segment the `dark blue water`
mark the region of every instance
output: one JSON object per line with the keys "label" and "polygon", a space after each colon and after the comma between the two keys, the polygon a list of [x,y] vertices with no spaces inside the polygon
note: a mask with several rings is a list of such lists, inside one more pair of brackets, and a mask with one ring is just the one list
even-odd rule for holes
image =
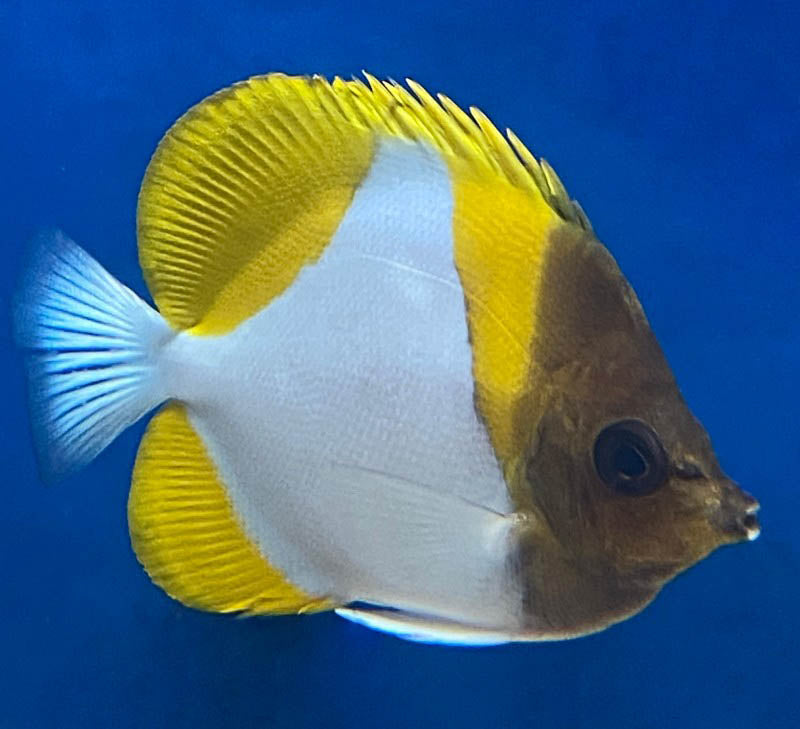
{"label": "dark blue water", "polygon": [[332,616],[244,620],[203,614],[183,608],[151,585],[129,549],[125,510],[129,476],[142,425],[128,432],[83,473],[52,489],[38,483],[27,428],[20,362],[3,327],[2,505],[0,509],[0,727],[10,727],[503,727],[795,727],[800,725],[800,538],[799,531],[800,288],[799,189],[800,18],[794,2],[656,3],[509,2],[389,3],[352,9],[312,3],[26,2],[7,0],[0,4],[0,163],[4,261],[0,269],[0,301],[6,310],[25,242],[41,226],[59,225],[138,292],[145,292],[136,259],[134,214],[137,190],[149,156],[168,125],[193,102],[234,81],[271,70],[350,75],[364,68],[379,76],[412,77],[466,105],[476,104],[553,163],[636,288],[692,407],[709,429],[724,467],[762,502],[763,535],[755,544],[725,548],[671,584],[645,613],[600,635],[566,643],[475,649],[434,648],[410,644],[348,624]]}

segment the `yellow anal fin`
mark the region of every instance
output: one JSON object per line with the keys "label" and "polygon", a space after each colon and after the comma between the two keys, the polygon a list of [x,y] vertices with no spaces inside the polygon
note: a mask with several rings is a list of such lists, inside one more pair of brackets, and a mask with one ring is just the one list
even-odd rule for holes
{"label": "yellow anal fin", "polygon": [[128,506],[129,528],[134,551],[150,577],[171,596],[186,605],[207,611],[264,614],[311,612],[334,607],[326,599],[309,595],[293,585],[263,557],[238,522],[223,485],[201,439],[190,424],[184,406],[171,402],[151,420],[138,452]]}

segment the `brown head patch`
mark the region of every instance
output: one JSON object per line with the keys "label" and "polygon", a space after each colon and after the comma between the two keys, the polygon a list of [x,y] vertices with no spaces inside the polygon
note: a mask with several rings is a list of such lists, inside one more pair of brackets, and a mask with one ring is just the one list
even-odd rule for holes
{"label": "brown head patch", "polygon": [[[510,489],[518,510],[531,514],[530,527],[520,541],[519,568],[525,582],[530,623],[543,630],[574,634],[599,629],[641,609],[670,578],[721,545],[753,534],[755,501],[732,483],[720,469],[706,432],[687,407],[636,296],[608,251],[589,233],[567,224],[555,230],[547,249],[536,312],[536,336],[532,353],[531,386],[533,406],[520,416],[519,428],[529,434],[529,447]],[[602,432],[602,463],[598,472],[596,443]]]}

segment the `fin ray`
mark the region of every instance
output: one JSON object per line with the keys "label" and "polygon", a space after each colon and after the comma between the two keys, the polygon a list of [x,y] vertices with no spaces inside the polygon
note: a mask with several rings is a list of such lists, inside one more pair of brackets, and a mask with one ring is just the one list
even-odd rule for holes
{"label": "fin ray", "polygon": [[41,475],[47,481],[58,480],[89,462],[122,431],[167,397],[160,384],[156,350],[172,333],[167,323],[132,291],[112,278],[97,262],[64,235],[57,232],[42,235],[31,252],[31,261],[14,300],[14,328],[16,341],[26,350],[29,402],[36,451]]}

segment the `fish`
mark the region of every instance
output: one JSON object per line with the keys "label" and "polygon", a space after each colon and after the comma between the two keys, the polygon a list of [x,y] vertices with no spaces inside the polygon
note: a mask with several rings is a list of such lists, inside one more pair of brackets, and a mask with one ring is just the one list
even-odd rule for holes
{"label": "fish", "polygon": [[250,615],[302,614],[330,611],[356,623],[414,641],[460,645],[556,640],[592,634],[639,613],[671,579],[721,546],[757,538],[759,503],[723,472],[704,426],[691,414],[633,289],[554,170],[509,130],[503,136],[483,112],[428,93],[419,83],[270,74],[237,83],[194,105],[165,133],[148,164],[137,202],[138,257],[154,307],[120,282],[62,232],[50,231],[33,244],[13,302],[14,333],[25,359],[34,447],[41,477],[50,483],[77,473],[128,427],[152,412],[133,466],[127,513],[132,549],[154,583],[179,602],[199,610]]}

